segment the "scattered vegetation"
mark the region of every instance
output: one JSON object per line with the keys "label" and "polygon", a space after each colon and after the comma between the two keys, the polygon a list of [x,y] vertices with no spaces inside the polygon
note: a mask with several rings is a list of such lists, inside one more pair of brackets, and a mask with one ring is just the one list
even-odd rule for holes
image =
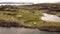
{"label": "scattered vegetation", "polygon": [[49,22],[46,22],[41,20],[40,18],[42,15],[42,13],[46,13],[53,14],[59,16],[60,16],[60,4],[54,4],[42,3],[44,4],[39,4],[27,5],[15,6],[6,5],[4,6],[0,6],[0,21],[2,24],[1,20],[4,20],[5,22],[6,23],[13,24],[11,25],[15,24],[14,26],[16,25],[17,27],[16,23],[17,24],[19,25],[17,26],[21,26],[21,25],[34,28],[38,27],[47,26],[60,26],[60,23],[55,22],[57,23],[55,23],[51,22],[53,23]]}

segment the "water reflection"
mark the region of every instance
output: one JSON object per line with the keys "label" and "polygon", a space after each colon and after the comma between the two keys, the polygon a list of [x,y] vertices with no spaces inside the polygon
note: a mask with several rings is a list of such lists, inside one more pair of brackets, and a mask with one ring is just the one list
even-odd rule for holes
{"label": "water reflection", "polygon": [[10,28],[0,27],[0,34],[60,34],[60,32],[52,32],[40,31],[37,29],[33,29],[21,28],[13,28],[15,27]]}

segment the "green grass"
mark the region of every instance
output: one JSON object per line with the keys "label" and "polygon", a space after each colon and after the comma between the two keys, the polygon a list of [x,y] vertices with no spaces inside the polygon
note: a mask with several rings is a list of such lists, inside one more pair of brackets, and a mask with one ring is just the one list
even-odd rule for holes
{"label": "green grass", "polygon": [[[32,7],[26,7],[26,9],[19,10],[17,11],[12,11],[14,12],[10,11],[0,11],[0,20],[4,20],[8,23],[10,23],[11,18],[13,17],[14,21],[18,23],[18,25],[22,25],[32,27],[32,28],[45,26],[60,26],[60,23],[54,22],[47,22],[43,21],[40,19],[42,15],[42,13],[46,12],[48,10],[37,10],[33,9],[34,7],[30,8]],[[58,16],[60,14],[57,13],[56,15]],[[33,11],[35,13],[30,13]],[[36,24],[33,23],[36,22]],[[23,16],[18,16],[21,15]],[[36,8],[37,7],[35,7],[35,8]],[[55,13],[56,13],[56,12],[55,11]],[[23,20],[25,21],[22,21]]]}

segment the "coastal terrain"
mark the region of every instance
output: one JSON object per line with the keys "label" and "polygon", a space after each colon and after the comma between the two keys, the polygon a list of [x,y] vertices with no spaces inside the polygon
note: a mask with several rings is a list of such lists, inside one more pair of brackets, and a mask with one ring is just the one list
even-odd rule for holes
{"label": "coastal terrain", "polygon": [[[31,4],[31,5],[18,5],[17,7],[16,5],[2,5],[0,6],[0,25],[1,27],[23,27],[23,28],[30,28],[30,29],[34,29],[36,28],[40,30],[44,30],[44,31],[54,31],[54,32],[57,32],[57,31],[59,32],[60,31],[60,3],[40,3],[40,4]],[[41,19],[43,15],[44,16],[43,12],[44,13],[48,15],[47,17],[49,18],[47,18],[44,20],[44,19]],[[51,15],[54,17],[51,17]],[[50,16],[50,18],[48,16]],[[57,19],[56,17],[58,17]],[[55,17],[55,16],[57,16]],[[56,19],[56,20],[55,20]],[[55,20],[55,21],[54,20]]]}

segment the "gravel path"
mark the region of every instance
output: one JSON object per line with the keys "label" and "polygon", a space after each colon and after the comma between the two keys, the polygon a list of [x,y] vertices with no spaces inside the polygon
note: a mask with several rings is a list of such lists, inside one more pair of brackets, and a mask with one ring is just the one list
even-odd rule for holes
{"label": "gravel path", "polygon": [[37,29],[33,29],[21,28],[16,28],[12,27],[10,28],[0,27],[0,34],[60,34],[60,32],[52,32],[40,31]]}

